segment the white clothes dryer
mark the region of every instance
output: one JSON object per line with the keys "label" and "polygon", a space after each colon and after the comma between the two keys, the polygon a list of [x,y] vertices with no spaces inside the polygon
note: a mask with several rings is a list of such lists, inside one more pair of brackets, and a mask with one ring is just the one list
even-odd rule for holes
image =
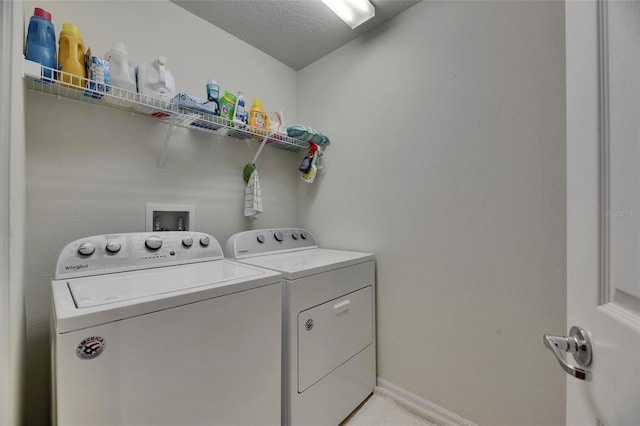
{"label": "white clothes dryer", "polygon": [[52,416],[54,425],[281,425],[281,319],[282,287],[280,273],[224,259],[220,245],[211,235],[195,232],[164,232],[91,236],[69,243],[60,254],[52,283],[53,301],[52,324]]}
{"label": "white clothes dryer", "polygon": [[319,248],[313,235],[303,228],[248,230],[231,236],[225,247],[225,256],[244,263],[281,272],[284,287],[283,335],[283,423],[293,426],[337,425],[373,392],[376,381],[375,292],[375,256],[370,254]]}

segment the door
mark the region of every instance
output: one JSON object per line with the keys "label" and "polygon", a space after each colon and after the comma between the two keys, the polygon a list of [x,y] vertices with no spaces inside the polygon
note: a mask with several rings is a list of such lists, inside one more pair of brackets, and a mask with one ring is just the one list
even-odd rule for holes
{"label": "door", "polygon": [[580,326],[588,332],[593,348],[592,362],[583,368],[591,374],[584,380],[567,377],[567,425],[640,425],[640,1],[566,1],[567,167],[567,234],[568,326]]}

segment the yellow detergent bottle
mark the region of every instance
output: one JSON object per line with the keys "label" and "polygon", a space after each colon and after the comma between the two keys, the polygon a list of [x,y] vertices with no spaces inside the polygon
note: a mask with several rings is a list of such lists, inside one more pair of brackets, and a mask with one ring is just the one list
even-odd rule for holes
{"label": "yellow detergent bottle", "polygon": [[262,106],[262,100],[257,98],[253,100],[252,106],[250,110],[249,117],[249,125],[256,131],[260,134],[266,134],[260,130],[264,130],[269,131],[270,129],[268,117]]}
{"label": "yellow detergent bottle", "polygon": [[78,77],[86,78],[85,57],[85,49],[80,30],[77,26],[69,23],[64,23],[59,40],[59,45],[58,62],[60,66],[60,70],[67,74],[58,73],[58,79],[66,83],[81,87],[85,87],[85,81]]}

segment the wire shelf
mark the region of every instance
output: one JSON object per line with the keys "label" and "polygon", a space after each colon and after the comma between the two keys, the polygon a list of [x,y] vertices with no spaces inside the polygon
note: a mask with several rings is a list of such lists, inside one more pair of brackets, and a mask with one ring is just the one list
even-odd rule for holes
{"label": "wire shelf", "polygon": [[[87,103],[94,104],[143,116],[149,116],[168,121],[173,120],[174,124],[181,127],[242,140],[252,140],[260,143],[266,135],[264,131],[244,124],[239,124],[227,119],[180,105],[143,95],[114,86],[102,84],[90,79],[79,77],[57,70],[52,69],[25,59],[23,63],[23,72],[27,88],[39,92]],[[266,143],[276,148],[296,152],[309,148],[309,143],[281,134],[270,134]]]}

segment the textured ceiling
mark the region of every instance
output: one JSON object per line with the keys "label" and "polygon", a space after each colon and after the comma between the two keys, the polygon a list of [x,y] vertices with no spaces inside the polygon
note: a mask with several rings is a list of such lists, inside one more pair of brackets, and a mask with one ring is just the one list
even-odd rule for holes
{"label": "textured ceiling", "polygon": [[415,4],[421,0],[370,0],[376,8],[376,16],[353,30],[347,25],[319,0],[170,0],[174,3],[233,35],[296,70],[300,69],[312,63]]}

